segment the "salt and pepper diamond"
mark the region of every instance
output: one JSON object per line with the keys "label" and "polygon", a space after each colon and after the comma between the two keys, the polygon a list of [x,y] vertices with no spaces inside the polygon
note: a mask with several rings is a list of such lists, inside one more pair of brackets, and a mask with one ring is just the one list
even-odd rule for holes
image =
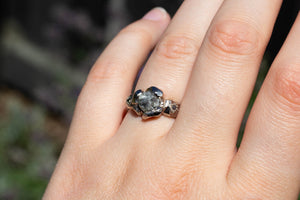
{"label": "salt and pepper diamond", "polygon": [[139,108],[143,113],[142,115],[143,119],[146,119],[152,117],[156,117],[160,116],[163,110],[163,104],[164,102],[162,96],[163,96],[163,92],[157,88],[155,87],[150,87],[144,92],[137,91],[136,93],[138,93],[135,97],[134,101],[137,103]]}
{"label": "salt and pepper diamond", "polygon": [[137,90],[134,94],[129,96],[127,100],[127,104],[128,108],[134,110],[140,117],[141,115],[143,119],[153,118],[151,117],[157,117],[163,114],[167,116],[175,118],[177,115],[179,107],[180,106],[171,100],[164,100],[163,97],[163,92],[159,89],[153,86],[144,91],[140,90]]}

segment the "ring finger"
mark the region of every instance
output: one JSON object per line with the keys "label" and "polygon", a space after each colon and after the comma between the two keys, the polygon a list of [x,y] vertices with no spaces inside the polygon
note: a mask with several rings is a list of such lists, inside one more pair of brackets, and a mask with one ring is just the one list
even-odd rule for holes
{"label": "ring finger", "polygon": [[[177,102],[180,102],[185,91],[194,62],[203,39],[212,19],[223,1],[223,0],[200,1],[198,0],[185,0],[176,14],[168,28],[149,59],[140,77],[136,88],[144,90],[151,86],[155,86],[159,88],[164,92],[164,96]],[[140,128],[144,130],[149,126],[150,130],[156,133],[160,136],[168,131],[173,123],[174,120],[164,117],[159,120],[152,120],[145,123],[140,123],[140,119],[132,116],[134,115],[127,115],[122,125],[125,125],[124,130],[130,130],[130,127]],[[130,133],[134,133],[131,130]]]}

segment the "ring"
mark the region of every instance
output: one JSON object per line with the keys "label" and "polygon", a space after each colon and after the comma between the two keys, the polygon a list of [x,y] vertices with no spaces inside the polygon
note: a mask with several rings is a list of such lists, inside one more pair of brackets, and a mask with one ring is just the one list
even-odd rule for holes
{"label": "ring", "polygon": [[133,110],[138,116],[142,116],[142,119],[147,119],[164,115],[172,118],[176,118],[179,111],[179,109],[180,105],[172,100],[164,99],[163,96],[163,92],[159,89],[157,87],[151,86],[153,87],[149,87],[146,91],[138,90],[132,94],[128,97],[126,103],[129,110]]}

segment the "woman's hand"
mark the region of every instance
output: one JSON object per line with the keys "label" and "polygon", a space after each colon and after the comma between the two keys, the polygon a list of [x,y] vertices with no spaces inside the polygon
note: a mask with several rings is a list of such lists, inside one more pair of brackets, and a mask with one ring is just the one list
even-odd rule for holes
{"label": "woman's hand", "polygon": [[[243,140],[240,149],[236,150],[237,134],[254,85],[262,58],[281,4],[281,0],[185,0],[171,23],[168,15],[161,9],[154,9],[143,18],[123,29],[109,45],[94,65],[79,98],[67,142],[43,199],[89,199],[114,200],[127,199],[148,200],[183,199],[196,200],[200,199],[223,200],[251,199],[284,200],[297,199],[300,186],[300,16],[296,21],[286,41],[271,68],[258,96],[248,120]],[[141,75],[136,88],[144,90],[151,86],[156,86],[162,90],[166,98],[181,102],[181,107],[176,120],[164,116],[151,120],[143,120],[132,112],[128,112],[124,118],[125,102],[130,92],[139,69],[154,46],[156,46]]]}

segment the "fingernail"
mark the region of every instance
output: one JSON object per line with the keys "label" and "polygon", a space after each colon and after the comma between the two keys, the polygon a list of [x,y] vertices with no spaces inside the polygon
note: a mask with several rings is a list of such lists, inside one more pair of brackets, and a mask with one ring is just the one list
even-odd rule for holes
{"label": "fingernail", "polygon": [[165,18],[166,14],[167,13],[165,9],[161,7],[157,7],[153,9],[146,14],[143,18],[144,19],[155,21],[159,21]]}

